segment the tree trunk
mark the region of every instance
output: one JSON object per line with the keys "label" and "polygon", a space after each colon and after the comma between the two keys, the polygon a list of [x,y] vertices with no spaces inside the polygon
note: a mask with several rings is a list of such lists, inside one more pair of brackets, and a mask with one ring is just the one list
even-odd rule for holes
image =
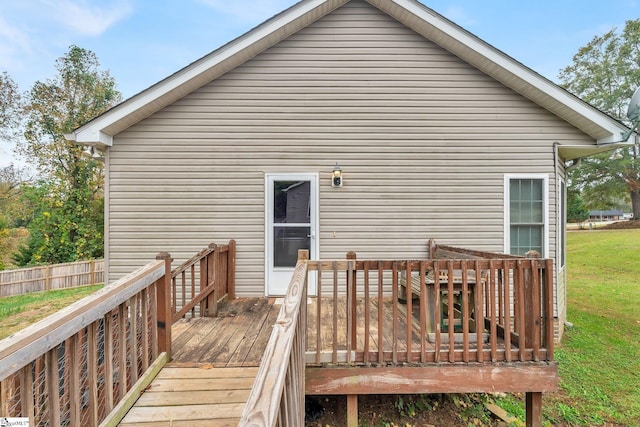
{"label": "tree trunk", "polygon": [[640,189],[636,189],[636,190],[631,191],[631,199],[632,203],[633,219],[636,220],[640,220]]}

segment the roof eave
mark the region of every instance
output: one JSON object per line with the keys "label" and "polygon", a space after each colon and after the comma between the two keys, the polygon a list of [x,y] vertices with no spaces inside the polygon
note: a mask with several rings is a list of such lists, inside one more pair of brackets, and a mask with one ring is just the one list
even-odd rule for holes
{"label": "roof eave", "polygon": [[74,131],[75,141],[82,144],[102,144],[111,145],[113,136],[208,83],[223,74],[236,67],[333,10],[348,2],[350,0],[304,0],[270,19],[250,31],[145,90],[121,103]]}
{"label": "roof eave", "polygon": [[[598,145],[618,142],[620,135],[628,132],[628,128],[608,115],[596,109],[472,34],[423,5],[414,0],[365,0],[370,4],[388,14],[490,76],[544,108],[570,123],[594,139]],[[111,145],[113,136],[229,71],[347,2],[349,0],[303,0],[240,37],[122,103],[74,131],[77,143]]]}
{"label": "roof eave", "polygon": [[627,127],[610,116],[600,111],[509,56],[423,5],[413,0],[365,0],[369,3],[389,14],[415,31],[432,40],[455,55],[544,108],[562,118],[595,139],[599,145],[619,141],[620,135],[629,131]]}

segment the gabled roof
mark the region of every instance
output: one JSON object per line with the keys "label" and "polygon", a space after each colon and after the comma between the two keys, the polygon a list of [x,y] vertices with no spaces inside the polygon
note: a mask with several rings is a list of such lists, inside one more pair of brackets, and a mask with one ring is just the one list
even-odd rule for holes
{"label": "gabled roof", "polygon": [[[590,148],[604,150],[604,145],[619,142],[621,135],[629,131],[622,123],[583,101],[527,67],[415,0],[364,0],[372,5],[525,97],[573,125],[594,139],[599,146]],[[194,91],[347,3],[350,0],[303,0],[240,37],[216,50],[156,84],[116,106],[67,135],[68,139],[87,145],[112,145],[113,136]],[[569,153],[560,151],[566,159],[581,157],[590,154],[589,146],[584,146]]]}

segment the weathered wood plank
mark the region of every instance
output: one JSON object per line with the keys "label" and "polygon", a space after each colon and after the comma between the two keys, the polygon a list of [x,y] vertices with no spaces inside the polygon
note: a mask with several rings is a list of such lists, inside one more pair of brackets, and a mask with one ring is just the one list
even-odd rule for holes
{"label": "weathered wood plank", "polygon": [[138,422],[132,423],[124,422],[118,425],[121,427],[165,427],[169,426],[174,427],[237,427],[240,417],[234,418],[222,418],[214,419],[192,420],[174,420],[164,421]]}
{"label": "weathered wood plank", "polygon": [[250,387],[239,389],[209,390],[185,391],[163,392],[158,392],[151,390],[146,391],[136,402],[136,406],[165,406],[196,405],[210,404],[231,403],[245,403],[249,395]]}
{"label": "weathered wood plank", "polygon": [[258,367],[236,368],[215,368],[211,365],[205,364],[198,366],[182,366],[174,362],[170,362],[158,375],[157,379],[202,379],[249,378],[254,378],[258,371]]}
{"label": "weathered wood plank", "polygon": [[503,366],[487,365],[456,365],[416,367],[386,367],[316,368],[310,367],[306,368],[305,385],[307,394],[387,394],[404,393],[408,394],[431,393],[457,393],[490,392],[498,390],[505,392],[548,392],[557,390],[558,385],[557,364],[534,364],[523,363],[516,365]]}
{"label": "weathered wood plank", "polygon": [[[253,327],[243,337],[242,341],[237,347],[226,363],[229,366],[258,366],[268,342],[279,312],[280,306],[273,303],[274,301],[270,299],[265,315],[259,317]],[[224,362],[219,359],[219,363]]]}
{"label": "weathered wood plank", "polygon": [[[224,381],[219,378],[190,379],[187,383],[181,379],[156,379],[151,385],[149,390],[154,392],[163,391],[171,392],[178,391],[218,390],[240,389],[249,388],[253,385],[255,378],[248,378],[238,378],[233,381]],[[219,368],[223,370],[228,368]]]}
{"label": "weathered wood plank", "polygon": [[175,421],[192,420],[214,420],[217,418],[229,419],[227,418],[239,418],[244,407],[244,403],[225,403],[221,404],[197,405],[188,405],[164,407],[137,407],[132,408],[123,420],[123,423],[160,422],[164,422],[169,425]]}

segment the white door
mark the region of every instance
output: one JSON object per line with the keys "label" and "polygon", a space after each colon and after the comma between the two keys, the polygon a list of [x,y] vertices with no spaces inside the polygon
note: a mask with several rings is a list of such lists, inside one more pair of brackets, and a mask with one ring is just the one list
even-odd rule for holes
{"label": "white door", "polygon": [[[297,259],[298,249],[308,249],[310,259],[316,259],[318,252],[318,174],[266,174],[266,237],[265,241],[266,275],[266,294],[270,296],[279,296],[285,294],[293,273]],[[310,275],[308,293],[315,296],[315,278]]]}

